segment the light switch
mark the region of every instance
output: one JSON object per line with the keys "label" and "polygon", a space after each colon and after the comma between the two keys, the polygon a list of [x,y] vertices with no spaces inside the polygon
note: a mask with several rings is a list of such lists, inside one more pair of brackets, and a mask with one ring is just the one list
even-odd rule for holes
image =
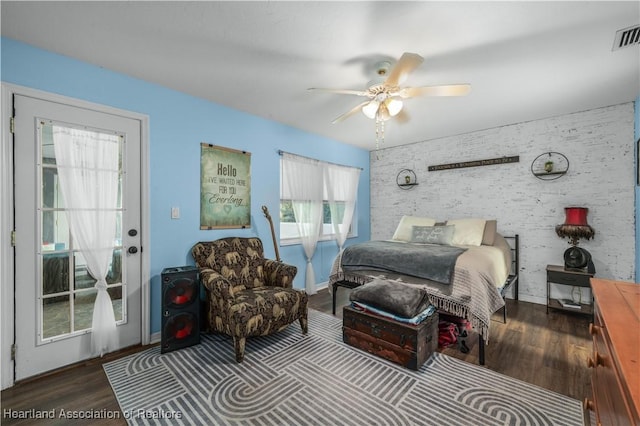
{"label": "light switch", "polygon": [[174,219],[179,219],[180,217],[180,211],[179,207],[172,207],[171,212],[171,218]]}

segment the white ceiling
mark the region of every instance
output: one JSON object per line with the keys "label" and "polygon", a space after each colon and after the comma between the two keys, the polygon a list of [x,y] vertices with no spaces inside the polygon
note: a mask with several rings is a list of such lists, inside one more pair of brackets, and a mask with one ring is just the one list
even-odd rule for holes
{"label": "white ceiling", "polygon": [[355,96],[308,92],[309,87],[364,89],[372,76],[374,64],[382,59],[397,60],[403,52],[414,52],[426,58],[423,64],[409,76],[404,86],[470,83],[473,89],[467,97],[413,98],[404,103],[411,120],[405,123],[387,122],[385,146],[393,146],[632,101],[640,94],[640,46],[634,46],[612,52],[615,31],[640,23],[640,1],[502,2],[403,2],[387,1],[329,2],[182,2],[127,1],[123,2],[15,2],[1,1],[1,35],[49,50],[333,139],[370,150],[375,148],[375,123],[360,113],[336,125],[330,122],[363,100]]}

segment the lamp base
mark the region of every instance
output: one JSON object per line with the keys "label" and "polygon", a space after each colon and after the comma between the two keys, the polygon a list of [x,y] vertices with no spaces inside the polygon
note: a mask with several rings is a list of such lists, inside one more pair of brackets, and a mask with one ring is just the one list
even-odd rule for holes
{"label": "lamp base", "polygon": [[592,261],[590,253],[586,250],[577,246],[573,246],[565,251],[564,256],[565,270],[583,272],[587,272],[595,275],[595,267]]}

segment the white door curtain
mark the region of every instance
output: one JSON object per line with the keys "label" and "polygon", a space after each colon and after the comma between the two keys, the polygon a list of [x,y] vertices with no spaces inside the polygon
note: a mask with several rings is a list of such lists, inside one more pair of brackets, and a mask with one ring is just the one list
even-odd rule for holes
{"label": "white door curtain", "polygon": [[69,225],[75,248],[79,249],[86,261],[89,274],[97,281],[94,287],[97,291],[93,312],[91,347],[93,355],[101,356],[117,346],[117,333],[115,317],[105,278],[107,274],[116,236],[116,212],[118,208],[120,149],[121,143],[119,135],[109,134],[58,126],[53,126],[53,139],[60,186],[65,205]]}

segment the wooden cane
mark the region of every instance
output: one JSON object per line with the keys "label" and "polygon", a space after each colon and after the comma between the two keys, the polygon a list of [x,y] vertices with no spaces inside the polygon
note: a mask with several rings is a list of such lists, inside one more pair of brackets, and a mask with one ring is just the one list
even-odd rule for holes
{"label": "wooden cane", "polygon": [[268,221],[269,221],[272,237],[274,247],[276,256],[276,260],[279,262],[281,261],[277,244],[274,228],[273,222],[268,210],[268,208],[264,205],[263,204],[262,209],[264,214]]}

